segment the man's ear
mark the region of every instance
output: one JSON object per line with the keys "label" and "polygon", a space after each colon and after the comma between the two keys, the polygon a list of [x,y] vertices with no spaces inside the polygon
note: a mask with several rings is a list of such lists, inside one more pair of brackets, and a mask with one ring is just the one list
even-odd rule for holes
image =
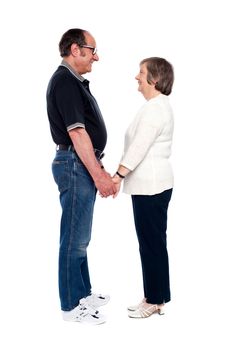
{"label": "man's ear", "polygon": [[76,57],[78,55],[79,51],[79,46],[75,43],[74,42],[71,46],[71,52],[72,56]]}

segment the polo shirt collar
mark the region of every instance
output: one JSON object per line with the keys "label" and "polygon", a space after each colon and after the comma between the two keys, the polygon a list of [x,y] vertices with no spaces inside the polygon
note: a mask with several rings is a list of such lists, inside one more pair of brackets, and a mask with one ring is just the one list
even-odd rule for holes
{"label": "polo shirt collar", "polygon": [[63,66],[68,69],[71,73],[73,75],[79,80],[82,82],[84,82],[86,79],[76,72],[65,60],[62,60],[61,64],[59,65],[62,66]]}

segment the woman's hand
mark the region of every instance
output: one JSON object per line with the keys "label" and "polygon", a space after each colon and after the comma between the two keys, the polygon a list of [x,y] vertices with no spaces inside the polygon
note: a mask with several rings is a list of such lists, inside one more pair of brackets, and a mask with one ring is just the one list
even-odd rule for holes
{"label": "woman's hand", "polygon": [[117,175],[115,175],[112,177],[112,181],[114,182],[116,188],[116,192],[112,195],[114,199],[115,198],[116,198],[119,192],[120,192],[121,184],[122,179]]}

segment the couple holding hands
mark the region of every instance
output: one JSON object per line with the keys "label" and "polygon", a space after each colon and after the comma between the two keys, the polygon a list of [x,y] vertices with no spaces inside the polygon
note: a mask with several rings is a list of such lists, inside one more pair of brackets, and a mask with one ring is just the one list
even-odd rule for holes
{"label": "couple holding hands", "polygon": [[141,61],[139,71],[136,77],[138,88],[146,100],[127,129],[122,157],[113,177],[105,171],[102,161],[107,135],[105,124],[98,105],[89,88],[89,81],[82,76],[92,70],[92,64],[99,60],[94,37],[86,30],[75,28],[64,33],[59,44],[60,55],[63,59],[60,65],[51,77],[47,90],[47,110],[52,138],[57,148],[55,157],[52,163],[53,177],[58,187],[62,212],[60,230],[59,265],[59,291],[63,320],[96,324],[105,323],[105,316],[97,310],[109,301],[110,296],[92,293],[87,256],[87,249],[91,236],[93,212],[97,190],[102,197],[117,196],[123,182],[123,192],[131,195],[135,225],[139,246],[142,269],[144,294],[137,305],[128,307],[128,316],[132,318],[145,318],[157,312],[162,315],[164,304],[170,301],[169,268],[167,246],[167,212],[173,189],[173,173],[169,162],[173,133],[173,115],[168,96],[171,92],[174,79],[173,67],[166,59],[158,57],[151,57]]}

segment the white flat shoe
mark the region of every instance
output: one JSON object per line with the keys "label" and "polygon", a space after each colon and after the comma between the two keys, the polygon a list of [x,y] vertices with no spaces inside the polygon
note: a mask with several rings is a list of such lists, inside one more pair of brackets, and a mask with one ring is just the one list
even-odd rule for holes
{"label": "white flat shoe", "polygon": [[145,306],[148,304],[141,303],[139,307],[136,310],[132,311],[128,311],[128,316],[131,318],[146,318],[151,316],[152,314],[157,313],[160,315],[163,315],[164,313],[163,309],[163,305],[159,305],[155,304],[155,305],[150,304],[150,306],[149,307]]}
{"label": "white flat shoe", "polygon": [[146,298],[143,298],[141,302],[138,304],[131,306],[127,307],[127,310],[130,311],[134,311],[138,309],[142,304],[143,303],[146,301]]}

